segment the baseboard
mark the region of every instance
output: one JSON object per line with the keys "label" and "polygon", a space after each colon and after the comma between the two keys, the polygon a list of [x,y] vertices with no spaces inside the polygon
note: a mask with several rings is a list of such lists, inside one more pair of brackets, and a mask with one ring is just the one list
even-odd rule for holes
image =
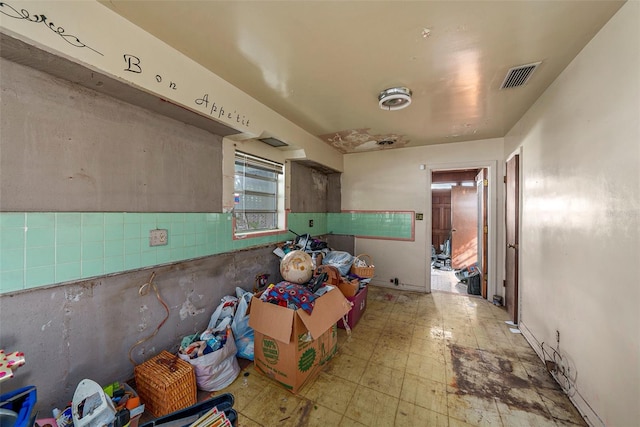
{"label": "baseboard", "polygon": [[[580,393],[576,387],[575,392],[572,396],[568,396],[570,400],[590,427],[605,427],[605,424]],[[528,328],[525,323],[521,321],[518,326],[524,338],[534,350],[540,359],[544,362],[544,357],[542,351],[542,344],[533,334]]]}
{"label": "baseboard", "polygon": [[409,291],[413,292],[426,293],[426,291],[424,287],[417,286],[408,284],[401,284],[397,286],[396,285],[388,284],[380,281],[376,281],[372,280],[371,285],[382,288],[398,290],[403,291]]}

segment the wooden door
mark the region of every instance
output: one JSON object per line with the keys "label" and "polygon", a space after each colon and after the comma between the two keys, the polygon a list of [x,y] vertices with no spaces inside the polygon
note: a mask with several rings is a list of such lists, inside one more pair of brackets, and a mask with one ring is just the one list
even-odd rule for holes
{"label": "wooden door", "polygon": [[519,229],[519,156],[515,155],[507,161],[505,183],[506,181],[506,201],[505,226],[506,242],[507,246],[505,250],[505,304],[513,322],[518,324],[518,281]]}
{"label": "wooden door", "polygon": [[440,246],[445,244],[443,243],[450,238],[451,228],[451,189],[434,189],[432,192],[432,244],[436,250],[436,254],[441,252]]}
{"label": "wooden door", "polygon": [[481,274],[482,281],[481,286],[481,294],[483,298],[487,299],[487,278],[488,270],[487,266],[488,248],[488,218],[487,211],[488,189],[487,170],[482,168],[476,177],[476,185],[478,209],[478,264]]}
{"label": "wooden door", "polygon": [[478,249],[477,242],[477,213],[478,211],[476,190],[475,186],[453,186],[451,194],[452,226],[451,241],[451,260],[452,268],[457,269],[463,268],[477,262],[477,253]]}

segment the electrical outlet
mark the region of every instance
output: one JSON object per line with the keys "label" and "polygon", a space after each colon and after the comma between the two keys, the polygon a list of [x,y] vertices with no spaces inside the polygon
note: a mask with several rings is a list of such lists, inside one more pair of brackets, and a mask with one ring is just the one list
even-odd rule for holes
{"label": "electrical outlet", "polygon": [[309,221],[309,227],[313,227],[314,225],[314,221],[315,220],[311,219]]}
{"label": "electrical outlet", "polygon": [[168,229],[154,229],[150,230],[149,237],[149,246],[160,246],[168,244]]}

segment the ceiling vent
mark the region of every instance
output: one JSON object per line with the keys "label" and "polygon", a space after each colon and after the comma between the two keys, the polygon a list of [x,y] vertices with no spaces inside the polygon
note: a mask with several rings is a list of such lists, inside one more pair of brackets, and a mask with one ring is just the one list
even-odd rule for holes
{"label": "ceiling vent", "polygon": [[282,147],[287,146],[289,145],[282,141],[278,139],[271,137],[266,137],[264,138],[260,138],[259,140],[264,143],[273,147]]}
{"label": "ceiling vent", "polygon": [[396,87],[383,90],[378,96],[380,108],[384,110],[399,110],[405,108],[411,104],[412,100],[411,98],[412,94],[411,90],[405,87]]}
{"label": "ceiling vent", "polygon": [[519,66],[509,69],[505,78],[501,85],[500,89],[512,88],[522,86],[527,83],[531,76],[535,70],[542,62],[538,62]]}

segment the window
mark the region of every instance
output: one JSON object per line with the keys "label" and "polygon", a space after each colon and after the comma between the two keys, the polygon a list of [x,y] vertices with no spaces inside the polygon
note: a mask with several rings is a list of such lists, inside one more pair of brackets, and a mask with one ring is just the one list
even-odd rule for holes
{"label": "window", "polygon": [[437,190],[442,189],[451,189],[451,188],[456,186],[469,187],[475,187],[477,182],[473,181],[463,181],[461,182],[450,182],[432,183],[431,185],[431,189]]}
{"label": "window", "polygon": [[235,152],[234,203],[235,233],[242,233],[273,230],[278,229],[280,222],[279,212],[283,211],[284,205],[282,192],[284,187],[283,172],[283,165],[281,164],[240,152]]}
{"label": "window", "polygon": [[454,186],[456,186],[456,183],[446,182],[444,183],[432,183],[431,188],[431,189],[438,190],[446,189],[450,189]]}

